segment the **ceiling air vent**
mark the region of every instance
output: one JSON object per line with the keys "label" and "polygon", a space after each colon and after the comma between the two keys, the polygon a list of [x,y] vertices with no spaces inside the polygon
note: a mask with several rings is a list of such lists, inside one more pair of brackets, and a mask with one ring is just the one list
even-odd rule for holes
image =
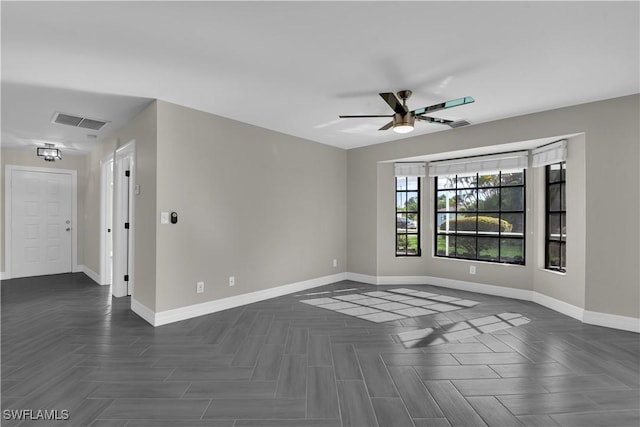
{"label": "ceiling air vent", "polygon": [[449,123],[449,126],[452,128],[456,128],[469,125],[471,124],[469,121],[465,120],[458,120],[460,121],[455,121],[451,123]]}
{"label": "ceiling air vent", "polygon": [[61,113],[58,112],[54,114],[52,121],[54,123],[89,129],[99,131],[110,122],[99,120],[93,119]]}

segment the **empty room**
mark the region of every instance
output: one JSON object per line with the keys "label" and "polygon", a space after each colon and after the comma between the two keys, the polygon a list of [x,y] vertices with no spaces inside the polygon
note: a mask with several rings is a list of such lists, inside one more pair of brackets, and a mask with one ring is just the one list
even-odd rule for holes
{"label": "empty room", "polygon": [[2,426],[162,427],[335,427],[610,426],[640,426],[640,1],[447,1],[103,1],[1,1],[1,92],[0,349]]}

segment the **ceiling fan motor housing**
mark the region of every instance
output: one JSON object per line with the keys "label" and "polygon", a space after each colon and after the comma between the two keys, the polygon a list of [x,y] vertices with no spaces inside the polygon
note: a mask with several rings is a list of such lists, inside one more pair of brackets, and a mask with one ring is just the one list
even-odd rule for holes
{"label": "ceiling fan motor housing", "polygon": [[397,114],[399,113],[394,114],[393,120],[394,124],[394,127],[399,126],[409,126],[413,127],[414,125],[415,120],[415,116],[409,112],[410,113],[402,114]]}

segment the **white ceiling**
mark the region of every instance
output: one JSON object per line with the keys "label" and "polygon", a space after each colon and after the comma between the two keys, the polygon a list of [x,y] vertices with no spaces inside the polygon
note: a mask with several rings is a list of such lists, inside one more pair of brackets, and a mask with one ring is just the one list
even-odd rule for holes
{"label": "white ceiling", "polygon": [[[292,135],[347,149],[450,129],[446,126],[418,122],[413,133],[404,135],[378,130],[388,119],[338,119],[338,114],[389,114],[390,110],[377,93],[409,89],[415,92],[408,105],[413,109],[464,96],[474,96],[476,103],[442,111],[434,116],[455,120],[463,118],[476,123],[640,92],[640,2],[326,2],[204,2],[2,2],[2,143],[4,147],[29,146],[46,141],[60,142],[71,148],[84,151],[125,124],[152,99],[160,99]],[[103,131],[93,132],[49,123],[55,111],[111,121]]]}

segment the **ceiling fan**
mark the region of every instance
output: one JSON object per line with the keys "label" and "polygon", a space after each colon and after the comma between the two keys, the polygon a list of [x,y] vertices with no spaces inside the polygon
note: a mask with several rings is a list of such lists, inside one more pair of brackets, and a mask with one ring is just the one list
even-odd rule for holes
{"label": "ceiling fan", "polygon": [[[425,114],[475,102],[472,97],[465,97],[456,99],[426,107],[416,109],[410,111],[406,104],[407,99],[411,96],[412,91],[408,90],[400,90],[396,95],[390,92],[379,94],[386,103],[394,110],[395,114],[389,115],[340,115],[339,118],[364,118],[387,117],[392,117],[391,121],[380,128],[379,130],[387,130],[391,128],[398,133],[407,133],[413,130],[415,119],[433,123],[445,124],[451,127],[458,127],[471,124],[465,120],[455,121],[427,116]],[[399,100],[402,100],[402,104]]]}

